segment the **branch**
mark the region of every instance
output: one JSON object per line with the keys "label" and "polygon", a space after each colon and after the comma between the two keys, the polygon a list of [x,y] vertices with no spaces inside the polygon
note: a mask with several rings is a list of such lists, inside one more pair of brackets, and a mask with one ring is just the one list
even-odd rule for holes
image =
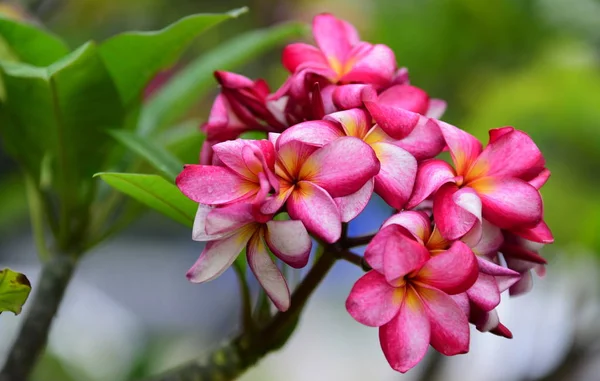
{"label": "branch", "polygon": [[307,301],[331,268],[339,255],[336,249],[329,245],[293,294],[290,308],[285,312],[278,312],[267,325],[257,332],[243,333],[228,344],[209,354],[204,358],[189,363],[166,373],[147,380],[148,381],[229,381],[233,380],[243,373],[268,353],[283,346],[293,332],[301,312]]}
{"label": "branch", "polygon": [[17,337],[10,351],[4,367],[0,373],[0,381],[22,381],[27,380],[39,356],[43,352],[53,318],[57,311],[75,267],[76,259],[65,255],[56,255],[44,264],[34,297],[30,304],[29,310],[23,322]]}
{"label": "branch", "polygon": [[342,247],[348,249],[360,246],[364,246],[370,243],[374,236],[373,234],[369,235],[368,235],[356,237],[348,237],[344,239],[340,242]]}

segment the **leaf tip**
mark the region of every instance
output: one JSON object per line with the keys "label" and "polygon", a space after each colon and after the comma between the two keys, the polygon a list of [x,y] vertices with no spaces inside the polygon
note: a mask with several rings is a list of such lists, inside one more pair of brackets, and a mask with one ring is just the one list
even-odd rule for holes
{"label": "leaf tip", "polygon": [[228,15],[233,18],[236,18],[248,12],[249,10],[250,9],[246,6],[238,8],[232,10],[228,12]]}

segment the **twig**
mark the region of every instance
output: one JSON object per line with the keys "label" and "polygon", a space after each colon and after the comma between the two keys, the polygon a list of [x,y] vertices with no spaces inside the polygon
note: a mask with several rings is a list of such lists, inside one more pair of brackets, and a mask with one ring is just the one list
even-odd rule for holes
{"label": "twig", "polygon": [[350,237],[346,238],[340,242],[342,247],[346,249],[354,248],[355,247],[364,246],[370,243],[371,240],[373,239],[374,235],[367,235],[363,236],[355,237]]}

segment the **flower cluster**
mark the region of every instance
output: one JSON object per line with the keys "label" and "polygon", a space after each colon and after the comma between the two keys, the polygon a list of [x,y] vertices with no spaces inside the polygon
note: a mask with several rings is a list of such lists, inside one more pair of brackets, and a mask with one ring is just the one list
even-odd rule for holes
{"label": "flower cluster", "polygon": [[[512,334],[500,321],[496,312],[501,293],[507,290],[513,295],[528,291],[532,284],[531,270],[543,275],[545,260],[538,254],[540,247],[554,240],[544,221],[540,188],[550,175],[540,151],[528,135],[511,127],[492,129],[486,148],[470,134],[439,120],[447,105],[409,82],[407,69],[398,67],[390,47],[362,42],[353,26],[328,14],[321,14],[313,20],[313,33],[317,46],[295,42],[284,49],[282,63],[291,74],[280,88],[272,93],[265,81],[226,72],[214,73],[221,87],[207,122],[202,127],[207,136],[199,165],[187,165],[176,181],[184,195],[199,203],[192,238],[209,242],[187,275],[192,282],[205,282],[222,274],[245,248],[251,270],[277,308],[284,311],[290,307],[290,292],[276,260],[299,269],[307,264],[313,239],[332,244],[341,239],[342,225],[361,213],[375,192],[397,213],[389,218],[367,246],[363,260],[372,268],[355,283],[346,302],[347,311],[360,323],[378,328],[382,349],[392,368],[405,373],[422,359],[429,345],[445,355],[464,353],[469,350],[469,322],[481,331],[511,338]],[[259,130],[268,133],[266,141],[238,139],[242,132]],[[434,158],[444,150],[449,151],[452,163]]]}

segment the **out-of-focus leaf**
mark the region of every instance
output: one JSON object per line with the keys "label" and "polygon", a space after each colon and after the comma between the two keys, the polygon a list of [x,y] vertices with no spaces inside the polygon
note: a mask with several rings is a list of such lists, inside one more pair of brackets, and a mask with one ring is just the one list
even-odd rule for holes
{"label": "out-of-focus leaf", "polygon": [[263,131],[247,131],[249,132],[242,133],[240,136],[241,139],[254,140],[258,140],[267,139],[267,133]]}
{"label": "out-of-focus leaf", "polygon": [[98,176],[113,188],[129,196],[155,210],[189,227],[192,227],[197,208],[197,204],[183,195],[177,187],[159,175],[140,174],[120,173],[99,173],[95,176]]}
{"label": "out-of-focus leaf", "polygon": [[188,16],[158,31],[144,32],[126,32],[115,36],[102,43],[99,48],[101,54],[111,75],[114,79],[124,104],[128,105],[131,101],[140,96],[141,92],[148,82],[161,70],[172,64],[184,50],[198,35],[212,27],[228,19],[237,17],[246,12],[248,8],[239,8],[223,14],[198,14]]}
{"label": "out-of-focus leaf", "polygon": [[183,163],[176,157],[163,147],[148,138],[141,137],[129,131],[118,130],[114,130],[109,133],[122,144],[146,160],[156,169],[166,176],[169,180],[173,181],[183,168]]}
{"label": "out-of-focus leaf", "polygon": [[7,269],[0,270],[0,313],[6,311],[12,312],[16,315],[20,314],[23,305],[26,301],[31,290],[31,284],[25,275],[6,268]]}
{"label": "out-of-focus leaf", "polygon": [[122,125],[124,114],[117,91],[98,53],[94,43],[88,43],[50,66],[38,67],[20,63],[0,62],[7,97],[0,111],[0,128],[7,150],[30,174],[35,182],[39,182],[42,163],[48,156],[51,164],[53,184],[59,192],[61,201],[73,207],[89,201],[91,176],[102,168],[108,148],[114,143],[105,131]]}
{"label": "out-of-focus leaf", "polygon": [[8,50],[9,55],[14,61],[18,61],[37,66],[47,66],[61,58],[69,53],[69,49],[65,43],[53,34],[38,28],[32,25],[23,23],[0,16],[0,44],[3,42]]}
{"label": "out-of-focus leaf", "polygon": [[204,133],[199,130],[199,121],[195,119],[191,119],[181,123],[177,126],[164,131],[158,138],[160,142],[162,142],[166,148],[184,163],[198,163],[201,149],[206,137]]}
{"label": "out-of-focus leaf", "polygon": [[306,30],[305,24],[290,23],[269,28],[248,32],[222,44],[194,61],[178,73],[151,98],[143,108],[138,128],[140,134],[145,135],[161,129],[175,122],[185,114],[194,103],[214,87],[213,74],[214,70],[230,70],[291,39],[301,37]]}

